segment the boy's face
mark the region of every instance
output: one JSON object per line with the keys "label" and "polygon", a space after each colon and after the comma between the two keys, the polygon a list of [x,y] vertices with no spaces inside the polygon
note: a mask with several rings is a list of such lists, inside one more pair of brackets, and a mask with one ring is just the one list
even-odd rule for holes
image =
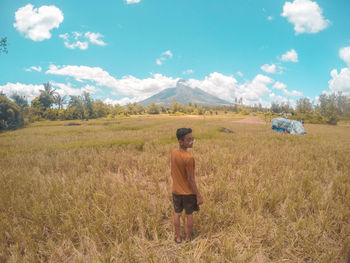
{"label": "boy's face", "polygon": [[186,134],[183,138],[184,139],[179,141],[180,145],[181,146],[187,148],[192,148],[194,140],[193,135],[192,137],[192,133],[188,133],[190,134]]}

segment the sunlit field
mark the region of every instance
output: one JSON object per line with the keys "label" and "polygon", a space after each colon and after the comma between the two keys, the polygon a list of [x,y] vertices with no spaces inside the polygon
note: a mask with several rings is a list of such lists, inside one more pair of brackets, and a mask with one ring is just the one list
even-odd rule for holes
{"label": "sunlit field", "polygon": [[[182,116],[143,116],[128,118],[81,121],[79,126],[68,126],[72,121],[39,122],[22,129],[0,134],[0,262],[256,262],[343,262],[350,244],[350,126],[306,125],[307,136],[282,135],[270,129],[269,125],[236,123],[233,116],[198,117]],[[197,183],[204,199],[200,212],[195,215],[194,240],[190,243],[175,244],[172,220],[171,181],[169,160],[170,152],[177,144],[175,133],[178,127],[191,127],[196,141],[191,153],[195,156]],[[221,127],[232,129],[234,133],[220,132]]]}

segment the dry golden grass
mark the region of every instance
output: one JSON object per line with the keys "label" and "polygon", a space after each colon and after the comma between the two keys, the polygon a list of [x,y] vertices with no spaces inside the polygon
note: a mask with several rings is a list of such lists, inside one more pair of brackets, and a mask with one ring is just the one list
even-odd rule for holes
{"label": "dry golden grass", "polygon": [[[20,130],[0,134],[0,262],[257,262],[339,262],[345,258],[350,242],[350,127],[340,126],[307,125],[307,136],[291,136],[278,134],[270,129],[268,125],[234,123],[232,117],[188,117],[145,116],[111,120],[91,120],[79,126],[66,126],[68,122],[41,122]],[[205,202],[197,215],[194,230],[195,240],[188,244],[176,245],[173,240],[171,189],[169,155],[172,148],[177,147],[175,132],[178,127],[192,127],[196,138],[195,146],[191,151],[196,160],[197,181]],[[234,130],[234,135],[220,132],[220,126]]]}

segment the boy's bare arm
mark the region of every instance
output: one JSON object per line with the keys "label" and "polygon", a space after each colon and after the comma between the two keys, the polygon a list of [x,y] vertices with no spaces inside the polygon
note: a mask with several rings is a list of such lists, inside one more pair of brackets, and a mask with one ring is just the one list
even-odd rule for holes
{"label": "boy's bare arm", "polygon": [[190,186],[192,190],[195,194],[197,197],[197,204],[200,205],[203,203],[203,200],[201,195],[196,185],[194,172],[192,171],[187,171],[187,176]]}

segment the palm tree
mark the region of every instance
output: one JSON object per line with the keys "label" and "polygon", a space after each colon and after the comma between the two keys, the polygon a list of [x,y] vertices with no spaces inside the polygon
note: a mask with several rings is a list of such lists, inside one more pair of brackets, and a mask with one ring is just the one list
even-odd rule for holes
{"label": "palm tree", "polygon": [[52,87],[50,82],[46,83],[43,83],[44,87],[44,89],[43,90],[39,90],[40,92],[39,101],[43,104],[45,109],[51,107],[51,106],[55,101],[55,97],[57,94],[56,90],[53,88]]}
{"label": "palm tree", "polygon": [[63,98],[58,92],[55,96],[55,104],[59,105],[58,106],[58,109],[63,109],[63,105],[66,104],[66,100],[67,96],[63,96]]}
{"label": "palm tree", "polygon": [[43,83],[44,87],[44,90],[40,90],[40,92],[45,94],[51,97],[55,97],[53,96],[57,94],[56,90],[52,87],[52,86],[50,82],[46,83]]}

